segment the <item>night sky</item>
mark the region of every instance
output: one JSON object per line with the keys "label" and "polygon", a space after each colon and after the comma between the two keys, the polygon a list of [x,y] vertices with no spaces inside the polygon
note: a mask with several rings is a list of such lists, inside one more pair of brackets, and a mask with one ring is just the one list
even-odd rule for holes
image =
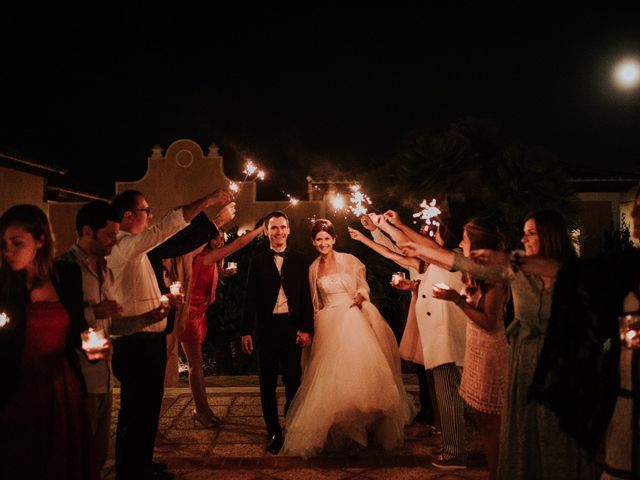
{"label": "night sky", "polygon": [[408,134],[424,128],[446,129],[448,123],[467,116],[495,120],[513,139],[557,153],[572,172],[616,172],[640,174],[640,92],[619,92],[609,80],[614,62],[627,55],[640,55],[640,13],[634,10],[562,12],[556,11],[440,9],[320,9],[306,10],[239,8],[184,9],[106,8],[98,11],[93,3],[84,11],[3,6],[0,18],[0,148],[36,160],[70,169],[68,182],[79,189],[112,196],[115,180],[135,180],[146,172],[146,160],[155,144],[166,147],[177,138],[192,138],[205,149],[216,142],[226,160],[226,172],[239,179],[243,158],[249,155],[268,170],[272,178],[258,188],[261,199],[283,198],[280,190],[302,194],[308,173],[318,178],[334,175],[343,165],[357,172],[393,157]]}

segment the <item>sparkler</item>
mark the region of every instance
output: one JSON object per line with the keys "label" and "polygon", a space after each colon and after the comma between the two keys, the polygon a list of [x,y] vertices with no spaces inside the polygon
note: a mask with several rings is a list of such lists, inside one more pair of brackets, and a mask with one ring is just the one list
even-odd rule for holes
{"label": "sparkler", "polygon": [[283,211],[286,210],[291,207],[298,205],[298,204],[300,201],[300,200],[296,198],[291,196],[290,194],[286,194],[289,199],[289,204],[285,207]]}
{"label": "sparkler", "polygon": [[350,196],[350,202],[354,205],[350,207],[351,212],[358,217],[367,214],[369,208],[365,205],[371,205],[371,201],[369,197],[361,191],[361,186],[357,184],[350,186],[351,193]]}
{"label": "sparkler", "polygon": [[434,199],[428,203],[423,199],[419,206],[422,210],[413,214],[413,218],[424,220],[424,224],[421,229],[428,232],[429,237],[434,237],[436,231],[440,224],[435,218],[442,213],[442,212],[436,204],[436,200]]}
{"label": "sparkler", "polygon": [[266,172],[263,170],[258,170],[258,166],[256,166],[252,160],[248,159],[242,171],[245,175],[242,181],[238,183],[234,182],[230,182],[229,189],[234,193],[234,197],[238,195],[240,191],[242,186],[247,180],[250,176],[255,175],[257,179],[261,180],[265,180]]}

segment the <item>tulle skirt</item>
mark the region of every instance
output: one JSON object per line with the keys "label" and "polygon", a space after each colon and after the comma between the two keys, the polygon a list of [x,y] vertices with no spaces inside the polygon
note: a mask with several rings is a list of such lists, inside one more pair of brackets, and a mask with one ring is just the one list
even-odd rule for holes
{"label": "tulle skirt", "polygon": [[362,308],[343,306],[326,307],[317,313],[315,324],[315,334],[307,360],[303,360],[303,374],[302,383],[287,414],[285,441],[281,454],[309,458],[323,451],[349,450],[353,448],[366,447],[370,443],[389,451],[402,443],[404,436],[404,424],[410,422],[415,410],[404,389],[401,373],[398,347],[393,333],[374,305],[364,301]]}

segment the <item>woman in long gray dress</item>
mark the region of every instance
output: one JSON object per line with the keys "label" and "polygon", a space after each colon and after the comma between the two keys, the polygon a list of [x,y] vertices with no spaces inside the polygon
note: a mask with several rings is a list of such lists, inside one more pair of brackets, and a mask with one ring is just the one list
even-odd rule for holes
{"label": "woman in long gray dress", "polygon": [[[594,464],[585,450],[578,446],[574,438],[560,428],[558,418],[548,407],[530,400],[529,393],[547,329],[553,292],[553,277],[544,275],[534,275],[526,273],[520,267],[520,254],[514,254],[510,267],[479,265],[459,254],[446,251],[426,239],[413,237],[411,242],[401,245],[407,254],[419,256],[448,268],[454,268],[468,272],[477,278],[493,281],[503,280],[509,282],[514,303],[515,317],[507,330],[511,348],[508,381],[501,429],[498,477],[502,479],[587,479],[596,478]],[[540,211],[525,217],[523,241],[525,257],[542,256],[562,262],[576,256],[563,217],[554,211]]]}

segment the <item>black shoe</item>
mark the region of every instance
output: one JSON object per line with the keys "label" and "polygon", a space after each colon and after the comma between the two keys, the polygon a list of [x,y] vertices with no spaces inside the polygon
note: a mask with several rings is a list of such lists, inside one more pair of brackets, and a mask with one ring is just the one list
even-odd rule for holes
{"label": "black shoe", "polygon": [[151,471],[146,474],[144,478],[146,480],[172,480],[175,478],[175,474],[165,471]]}
{"label": "black shoe", "polygon": [[413,419],[414,424],[415,423],[419,423],[424,425],[433,424],[434,422],[434,416],[432,411],[430,410],[420,410],[417,414]]}
{"label": "black shoe", "polygon": [[283,444],[283,439],[282,434],[275,434],[271,436],[267,447],[267,451],[275,455],[278,454]]}
{"label": "black shoe", "polygon": [[150,464],[150,470],[153,472],[159,472],[167,470],[168,464],[164,462],[159,462],[151,461]]}

